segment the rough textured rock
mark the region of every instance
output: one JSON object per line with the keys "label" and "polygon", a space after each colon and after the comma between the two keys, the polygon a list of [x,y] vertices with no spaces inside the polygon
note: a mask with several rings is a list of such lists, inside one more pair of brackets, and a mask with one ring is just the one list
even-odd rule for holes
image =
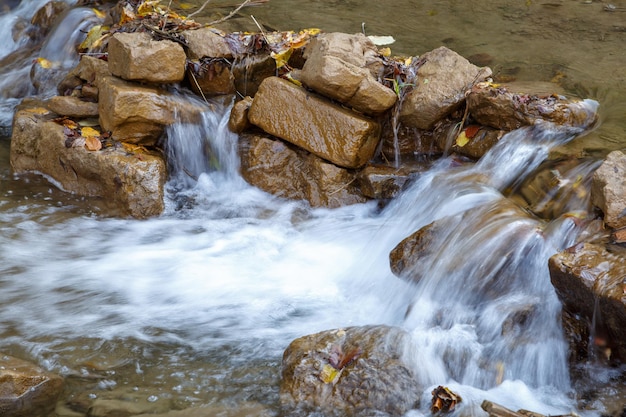
{"label": "rough textured rock", "polygon": [[344,109],[310,93],[290,82],[276,77],[270,77],[263,82],[252,103],[248,116],[250,122],[271,134],[294,144],[324,159],[346,168],[357,168],[362,166],[372,158],[379,140],[380,128],[378,123]]}
{"label": "rough textured rock", "polygon": [[[72,69],[58,85],[57,89],[59,96],[74,96],[85,99],[90,98],[97,102],[98,94],[97,86],[99,79],[111,75],[106,61],[86,55],[83,55],[76,67]],[[92,92],[82,90],[86,88]]]}
{"label": "rough textured rock", "polygon": [[516,91],[515,86],[496,85],[485,82],[474,85],[467,96],[467,103],[470,113],[477,123],[503,130],[511,130],[528,125],[532,125],[540,121],[547,121],[557,125],[585,129],[591,127],[597,120],[597,109],[598,103],[592,100],[571,100],[563,96],[548,92],[544,94],[529,94],[522,91]]}
{"label": "rough textured rock", "polygon": [[238,58],[233,64],[232,71],[235,81],[235,87],[237,92],[242,96],[250,96],[254,97],[263,81],[267,78],[277,75],[276,64],[275,60],[268,54],[257,54],[255,55],[248,55]]}
{"label": "rough textured rock", "polygon": [[196,60],[206,57],[217,58],[232,58],[233,54],[223,33],[215,28],[209,27],[204,27],[199,29],[183,31],[181,34],[187,42],[187,51],[189,59]]}
{"label": "rough textured rock", "polygon": [[415,160],[415,158],[425,155],[431,155],[440,154],[441,150],[437,143],[434,130],[427,130],[419,129],[403,125],[400,122],[394,135],[394,128],[390,121],[386,121],[383,127],[381,138],[382,145],[381,150],[382,157],[386,160],[392,162],[396,160],[396,153],[399,153],[399,160]]}
{"label": "rough textured rock", "polygon": [[489,127],[474,125],[467,126],[459,132],[456,125],[447,124],[436,127],[434,136],[439,147],[447,152],[453,152],[474,159],[479,159],[487,153],[507,132],[502,130],[497,130]]}
{"label": "rough textured rock", "polygon": [[409,334],[402,329],[385,326],[365,326],[327,331],[299,338],[293,341],[283,354],[281,389],[281,404],[288,415],[308,415],[312,412],[319,412],[326,416],[362,416],[366,415],[387,416],[400,416],[418,405],[421,388],[415,380],[413,370],[404,360],[405,350],[410,339]]}
{"label": "rough textured rock", "polygon": [[412,166],[404,165],[398,168],[386,165],[369,165],[358,172],[357,178],[362,194],[370,198],[377,199],[390,199],[396,197],[409,181],[419,175],[419,172],[426,170],[428,165],[424,164],[423,166]]}
{"label": "rough textured rock", "polygon": [[375,114],[384,112],[393,106],[397,100],[396,94],[390,89],[378,82],[370,70],[366,66],[380,61],[376,47],[368,38],[361,34],[351,35],[340,33],[319,34],[307,48],[306,54],[308,58],[304,64],[300,78],[303,83],[316,92],[344,103],[358,111],[369,114]]}
{"label": "rough textured rock", "polygon": [[65,12],[68,8],[68,4],[62,1],[50,1],[38,10],[31,19],[31,23],[34,27],[29,31],[28,36],[36,40],[43,39],[58,21],[64,11]]}
{"label": "rough textured rock", "polygon": [[613,228],[620,228],[626,226],[626,154],[621,151],[614,151],[609,153],[602,165],[596,170],[593,176],[591,192],[592,198],[592,203],[604,213],[604,220],[607,225]]}
{"label": "rough textured rock", "polygon": [[248,112],[253,100],[251,97],[248,96],[243,99],[237,102],[233,107],[230,114],[228,126],[231,131],[237,133],[241,133],[246,129],[250,127],[250,123],[248,119]]}
{"label": "rough textured rock", "polygon": [[101,127],[105,130],[111,131],[114,138],[121,141],[149,146],[155,144],[162,134],[165,126],[173,123],[178,120],[187,121],[198,120],[200,113],[203,109],[188,101],[177,97],[165,91],[155,87],[143,86],[125,81],[115,77],[105,77],[100,80],[99,87],[99,118]]}
{"label": "rough textured rock", "polygon": [[39,115],[39,109],[27,109],[17,110],[14,118],[10,157],[11,166],[16,173],[35,171],[48,176],[66,191],[81,195],[99,197],[111,205],[114,213],[139,218],[143,218],[160,214],[163,209],[163,186],[167,175],[165,163],[161,157],[145,153],[135,154],[113,146],[99,151],[91,152],[82,147],[66,147],[66,139],[63,126],[45,119],[45,115]]}
{"label": "rough textured rock", "polygon": [[418,69],[414,87],[408,92],[403,101],[400,116],[401,120],[405,125],[427,130],[432,128],[436,122],[440,120],[457,108],[464,102],[466,93],[476,83],[484,80],[491,75],[491,71],[488,67],[481,68],[477,67],[455,52],[445,47],[441,47],[424,54],[419,58],[424,62]]}
{"label": "rough textured rock", "polygon": [[577,245],[551,257],[549,263],[551,281],[566,310],[573,316],[578,316],[583,325],[595,323],[595,328],[590,329],[593,345],[605,358],[626,363],[626,249],[615,246],[607,247],[597,244],[585,243]]}
{"label": "rough textured rock", "polygon": [[188,81],[192,89],[196,94],[207,97],[222,95],[234,94],[235,90],[234,77],[230,69],[230,65],[225,61],[217,59],[211,60],[203,60],[195,66],[198,69],[187,69],[187,75]]}
{"label": "rough textured rock", "polygon": [[0,354],[0,415],[4,417],[47,417],[53,413],[57,399],[62,392],[64,383],[61,377],[46,371],[32,363],[8,356]]}
{"label": "rough textured rock", "polygon": [[50,110],[57,114],[75,118],[79,118],[98,117],[98,106],[96,103],[83,101],[76,97],[68,96],[54,96],[49,99],[47,105]]}
{"label": "rough textured rock", "polygon": [[117,32],[109,39],[108,48],[108,62],[111,73],[126,80],[134,80],[155,83],[174,83],[182,81],[185,75],[186,55],[181,45],[175,42],[167,40],[156,41],[146,32],[123,33]]}
{"label": "rough textured rock", "polygon": [[299,200],[307,200],[313,207],[325,207],[334,208],[350,204],[366,202],[366,199],[355,185],[355,174],[351,171],[338,167],[304,151],[292,147],[280,140],[249,133],[245,133],[240,136],[241,173],[245,180],[251,184],[280,197]]}

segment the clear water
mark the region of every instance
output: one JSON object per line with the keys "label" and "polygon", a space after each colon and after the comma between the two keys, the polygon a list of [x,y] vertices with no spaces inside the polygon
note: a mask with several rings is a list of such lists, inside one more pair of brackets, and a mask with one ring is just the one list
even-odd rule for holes
{"label": "clear water", "polygon": [[[373,203],[330,210],[309,208],[305,203],[280,200],[247,185],[237,173],[236,136],[224,129],[229,106],[207,113],[201,125],[174,125],[169,131],[172,178],[168,185],[164,215],[144,221],[108,218],[95,201],[64,194],[38,176],[12,176],[8,164],[8,139],[0,140],[0,328],[0,351],[34,361],[65,376],[68,387],[60,403],[60,416],[70,409],[86,414],[86,404],[101,399],[118,399],[140,404],[147,413],[203,406],[215,414],[277,415],[281,354],[292,339],[307,334],[348,325],[390,324],[404,327],[414,335],[414,362],[424,387],[422,409],[410,411],[409,415],[426,415],[433,385],[446,385],[463,396],[462,414],[477,414],[482,400],[489,399],[513,409],[524,408],[547,414],[562,414],[576,410],[576,396],[567,369],[567,349],[559,324],[559,303],[550,285],[546,264],[549,256],[574,242],[585,229],[566,215],[549,222],[533,218],[502,197],[502,192],[531,174],[556,149],[566,153],[605,151],[621,141],[623,95],[611,98],[609,85],[594,77],[586,85],[598,92],[603,120],[599,128],[576,139],[578,133],[529,128],[510,134],[475,166],[461,166],[452,159],[443,160],[382,211]],[[381,8],[377,2],[336,1],[297,3],[273,0],[269,6],[250,9],[266,23],[282,29],[321,25],[328,30],[359,31],[363,14],[368,15],[366,29],[395,36],[400,46],[407,49],[419,32],[416,26],[406,26],[411,12],[421,17],[426,35],[436,38],[428,18],[448,22],[453,33],[458,19],[475,23],[504,18],[515,42],[517,4],[483,9],[465,2],[437,2],[428,7],[408,1]],[[417,283],[407,283],[390,273],[389,251],[411,232],[435,220],[444,225],[436,246],[438,255],[426,258],[418,265],[422,279]],[[503,61],[509,57],[504,36],[492,46],[465,38],[455,41],[478,45]],[[546,62],[529,58],[536,50],[530,45],[518,52],[526,55],[522,72]],[[2,120],[10,120],[13,97],[3,97]],[[601,400],[583,413],[600,414],[605,406]],[[6,56],[21,46],[1,45],[0,56]],[[22,11],[0,16],[2,27]],[[14,80],[21,78],[7,66],[0,70]],[[526,24],[539,24],[544,18],[531,14]],[[475,21],[457,12],[472,8]],[[524,76],[542,78],[542,71],[532,71]],[[617,92],[624,80],[615,76]],[[585,201],[571,210],[586,210]],[[541,5],[550,17],[554,9]]]}

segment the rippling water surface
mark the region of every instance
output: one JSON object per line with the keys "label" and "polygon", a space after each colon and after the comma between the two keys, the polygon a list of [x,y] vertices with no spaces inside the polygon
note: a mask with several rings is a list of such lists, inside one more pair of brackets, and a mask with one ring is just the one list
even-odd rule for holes
{"label": "rippling water surface", "polygon": [[[443,44],[518,80],[552,81],[557,87],[600,102],[601,125],[583,136],[539,129],[521,130],[510,135],[476,167],[459,167],[454,160],[443,160],[383,211],[374,203],[331,210],[309,208],[305,203],[280,200],[247,185],[237,174],[236,137],[223,128],[228,111],[208,113],[200,126],[176,125],[169,132],[172,153],[201,173],[197,181],[172,172],[163,216],[144,221],[109,218],[99,201],[65,194],[37,175],[13,176],[8,165],[9,139],[0,138],[0,351],[30,360],[66,376],[68,387],[60,413],[71,409],[86,413],[86,405],[99,399],[130,399],[152,413],[203,405],[212,412],[277,415],[281,352],[297,336],[342,326],[383,323],[402,326],[414,334],[417,365],[423,364],[424,406],[411,415],[427,413],[431,385],[446,384],[462,394],[466,412],[475,412],[485,397],[514,409],[524,408],[548,414],[564,414],[578,408],[567,369],[567,349],[558,322],[559,303],[549,283],[546,262],[550,255],[572,243],[584,230],[566,216],[547,223],[518,210],[502,196],[502,190],[529,175],[552,152],[577,156],[601,154],[625,145],[624,12],[604,12],[602,2],[589,2],[317,1],[272,0],[264,6],[246,9],[228,24],[237,30],[255,30],[249,14],[268,27],[284,30],[316,26],[322,29],[395,36],[397,53],[420,54]],[[447,237],[439,242],[441,255],[421,264],[423,281],[410,284],[393,277],[389,267],[388,252],[409,233],[437,219],[446,219]],[[0,15],[2,36],[21,14],[28,19],[38,1],[11,14]],[[10,120],[15,101],[4,84],[0,120]],[[31,64],[27,59],[21,68],[0,67],[6,79],[22,80]],[[517,314],[528,314],[527,323],[502,335],[503,325]],[[220,155],[220,169],[197,156],[205,145]],[[601,400],[578,413],[600,414],[605,409]],[[21,45],[0,45],[0,59]],[[210,9],[201,20],[228,9]]]}

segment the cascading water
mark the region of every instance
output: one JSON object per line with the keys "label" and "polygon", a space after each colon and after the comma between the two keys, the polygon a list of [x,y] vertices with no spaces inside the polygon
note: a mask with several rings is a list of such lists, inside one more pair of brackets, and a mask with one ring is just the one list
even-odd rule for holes
{"label": "cascading water", "polygon": [[[285,347],[296,337],[342,326],[384,323],[401,326],[413,333],[413,345],[408,347],[425,388],[421,409],[408,413],[417,416],[427,413],[432,385],[446,384],[464,398],[459,408],[466,415],[477,414],[481,400],[490,399],[513,409],[524,408],[547,414],[564,414],[574,409],[566,361],[566,347],[559,324],[559,303],[548,279],[547,258],[576,241],[585,228],[569,214],[547,223],[534,217],[503,196],[504,191],[518,184],[545,160],[550,149],[573,138],[576,134],[539,126],[511,132],[476,165],[466,167],[452,157],[441,160],[381,212],[374,203],[333,209],[312,209],[304,203],[278,199],[246,184],[238,174],[237,137],[226,129],[230,106],[212,102],[199,124],[181,123],[168,128],[166,147],[171,171],[165,213],[158,218],[142,221],[91,216],[88,203],[65,195],[39,179],[14,177],[3,167],[0,201],[0,305],[0,351],[29,359],[65,376],[71,394],[96,399],[126,399],[160,406],[164,410],[202,406],[244,409],[247,404],[259,404],[271,415],[278,414],[278,385],[280,358]],[[410,233],[433,222],[437,230],[429,253],[405,274],[414,278],[414,283],[394,276],[389,269],[389,252]],[[26,180],[36,193],[24,193]]]}

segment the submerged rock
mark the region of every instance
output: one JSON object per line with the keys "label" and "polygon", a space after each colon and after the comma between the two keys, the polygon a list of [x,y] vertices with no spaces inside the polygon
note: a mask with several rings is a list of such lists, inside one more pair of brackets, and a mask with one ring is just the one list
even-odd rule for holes
{"label": "submerged rock", "polygon": [[271,134],[287,141],[337,165],[347,168],[357,168],[366,164],[373,156],[380,137],[380,127],[378,123],[336,105],[319,96],[314,95],[290,82],[276,77],[271,77],[264,81],[258,91],[249,110],[248,118],[250,122]]}
{"label": "submerged rock", "polygon": [[475,83],[483,81],[491,75],[491,71],[488,67],[480,68],[472,64],[467,60],[455,52],[445,47],[441,47],[424,54],[419,58],[424,62],[418,69],[415,85],[403,100],[400,115],[400,121],[405,125],[427,130],[432,128],[436,122],[442,119],[464,103],[467,91],[471,89]]}
{"label": "submerged rock", "polygon": [[604,213],[604,220],[607,225],[612,228],[621,228],[626,226],[626,154],[621,151],[613,151],[608,155],[603,163],[595,172],[593,176],[591,189],[592,203]]}
{"label": "submerged rock", "polygon": [[550,257],[549,265],[551,281],[567,312],[585,325],[595,325],[589,330],[592,346],[601,359],[608,359],[622,363],[626,363],[626,249],[615,246],[608,247],[591,243],[583,243]]}
{"label": "submerged rock", "polygon": [[89,151],[83,146],[67,146],[67,138],[64,132],[64,126],[48,120],[44,109],[34,107],[18,110],[14,117],[10,156],[11,166],[16,173],[34,171],[46,175],[62,189],[79,195],[99,197],[112,206],[113,211],[122,215],[143,218],[160,214],[164,208],[163,197],[163,188],[167,174],[164,160],[160,156],[139,152],[127,151],[122,147],[113,146],[97,151]]}
{"label": "submerged rock", "polygon": [[47,417],[53,413],[57,399],[62,392],[64,383],[62,377],[46,371],[32,363],[5,355],[0,354],[0,415],[4,417]]}
{"label": "submerged rock", "polygon": [[293,341],[285,351],[283,357],[280,393],[282,406],[287,415],[296,416],[319,412],[326,416],[361,416],[365,415],[388,416],[400,416],[418,406],[422,389],[416,381],[413,370],[407,361],[405,352],[411,336],[400,328],[384,326],[365,326],[326,331],[299,338]]}
{"label": "submerged rock", "polygon": [[323,207],[334,208],[367,201],[355,184],[355,172],[339,167],[305,151],[292,147],[280,140],[252,133],[244,133],[240,137],[241,174],[247,182],[277,196],[290,199],[306,200],[314,207]]}

